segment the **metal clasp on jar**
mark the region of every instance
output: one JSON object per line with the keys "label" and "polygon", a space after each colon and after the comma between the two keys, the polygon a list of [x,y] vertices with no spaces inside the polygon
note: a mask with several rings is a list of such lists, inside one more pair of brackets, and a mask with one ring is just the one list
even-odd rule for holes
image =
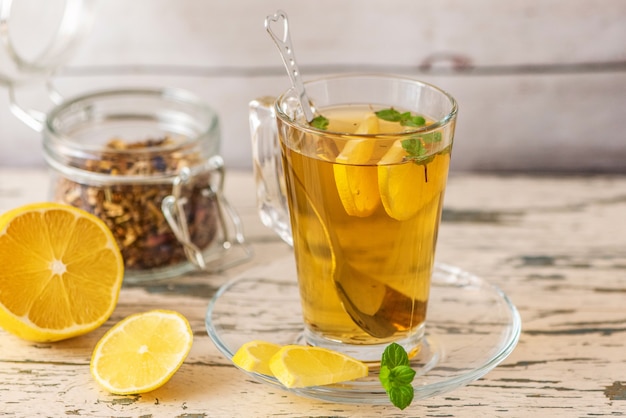
{"label": "metal clasp on jar", "polygon": [[[234,209],[223,195],[223,187],[225,170],[222,156],[217,155],[210,158],[205,165],[192,169],[188,167],[182,167],[173,182],[172,194],[163,199],[161,207],[163,213],[174,234],[183,247],[188,260],[200,270],[211,272],[217,272],[231,267],[247,260],[252,256],[252,251],[245,241],[242,222]],[[214,238],[206,248],[200,248],[193,240],[188,217],[185,209],[189,202],[189,197],[185,192],[185,188],[202,176],[207,174],[217,174],[217,182],[212,179],[201,189],[202,198],[215,202],[215,214],[218,227]],[[202,222],[194,218],[192,222]]]}

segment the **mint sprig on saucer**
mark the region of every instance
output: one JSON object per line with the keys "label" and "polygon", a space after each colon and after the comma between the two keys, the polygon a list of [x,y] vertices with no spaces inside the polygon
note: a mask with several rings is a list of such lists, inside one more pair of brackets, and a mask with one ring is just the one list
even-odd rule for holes
{"label": "mint sprig on saucer", "polygon": [[412,383],[416,373],[410,366],[408,355],[402,346],[396,343],[391,343],[384,351],[382,355],[379,379],[393,405],[402,410],[411,404],[414,397],[414,390]]}

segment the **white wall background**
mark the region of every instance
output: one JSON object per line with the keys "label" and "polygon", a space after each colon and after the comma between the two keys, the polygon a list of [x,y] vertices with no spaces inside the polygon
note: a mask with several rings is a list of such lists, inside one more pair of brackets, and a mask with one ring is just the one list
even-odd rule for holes
{"label": "white wall background", "polygon": [[[129,86],[163,86],[189,89],[215,108],[221,116],[223,138],[222,153],[229,167],[247,168],[251,166],[246,103],[254,97],[278,93],[289,85],[276,48],[264,29],[264,17],[280,8],[288,12],[296,55],[305,79],[333,73],[372,71],[407,75],[438,84],[458,98],[460,109],[452,169],[457,170],[551,171],[626,171],[626,1],[620,0],[318,0],[314,1],[242,0],[108,0],[99,2],[94,27],[67,64],[54,75],[57,88],[67,97],[99,89]],[[6,87],[0,83],[0,166],[43,166],[40,136],[11,115]],[[57,20],[62,0],[14,0],[34,16],[28,24],[13,25],[15,43],[27,49],[43,44],[51,34],[50,23]],[[51,107],[40,84],[19,90],[23,105],[46,111]]]}

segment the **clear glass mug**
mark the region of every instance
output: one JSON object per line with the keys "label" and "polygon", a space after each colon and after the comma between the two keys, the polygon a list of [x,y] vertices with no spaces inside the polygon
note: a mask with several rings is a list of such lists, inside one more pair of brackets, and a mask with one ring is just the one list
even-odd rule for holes
{"label": "clear glass mug", "polygon": [[[304,337],[307,343],[340,351],[365,361],[379,361],[383,350],[391,341],[400,344],[410,353],[417,354],[423,336],[432,269],[457,113],[457,104],[453,97],[435,86],[411,79],[382,75],[349,75],[325,78],[304,84],[316,114],[330,114],[350,108],[373,114],[370,110],[395,109],[424,117],[427,122],[424,126],[410,127],[387,123],[384,133],[371,133],[360,128],[356,131],[348,126],[362,124],[361,116],[342,128],[334,128],[332,122],[327,129],[318,129],[306,123],[294,89],[289,90],[276,99],[264,98],[250,102],[250,119],[259,213],[263,222],[294,248],[305,330]],[[374,125],[382,126],[386,123],[375,117]]]}

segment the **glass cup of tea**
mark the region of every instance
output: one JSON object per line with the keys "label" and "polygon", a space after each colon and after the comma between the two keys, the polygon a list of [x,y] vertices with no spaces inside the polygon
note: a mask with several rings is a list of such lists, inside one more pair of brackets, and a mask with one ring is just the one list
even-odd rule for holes
{"label": "glass cup of tea", "polygon": [[305,343],[339,351],[364,361],[379,361],[384,348],[392,342],[402,345],[411,356],[417,353],[424,335],[426,313],[438,231],[451,154],[458,105],[451,95],[432,85],[412,79],[385,75],[345,75],[324,78],[304,84],[316,116],[312,124],[306,121],[296,92],[292,88],[276,98],[263,98],[250,102],[250,119],[259,212],[263,222],[293,247],[303,315]]}

